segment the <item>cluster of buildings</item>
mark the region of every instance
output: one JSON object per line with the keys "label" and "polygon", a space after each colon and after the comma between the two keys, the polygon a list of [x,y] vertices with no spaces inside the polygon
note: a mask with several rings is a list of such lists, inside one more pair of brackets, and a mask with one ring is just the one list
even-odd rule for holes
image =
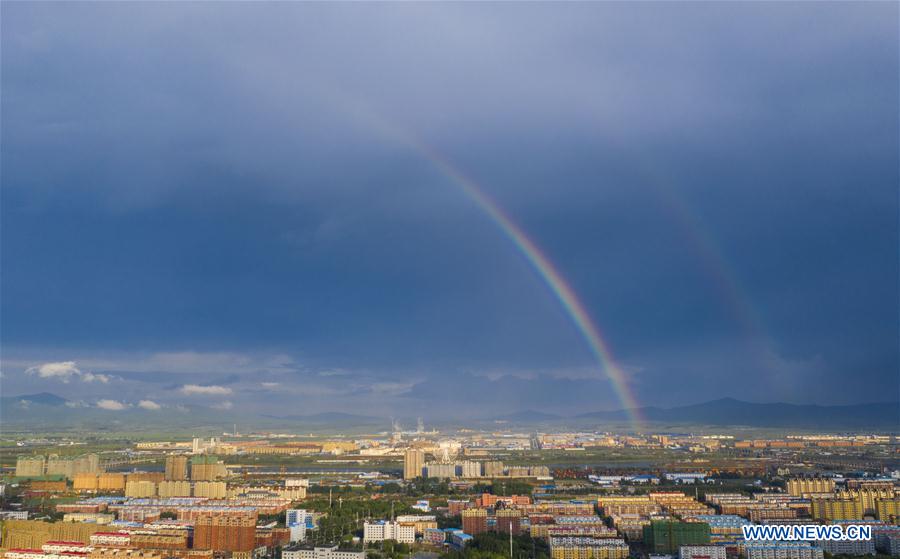
{"label": "cluster of buildings", "polygon": [[[402,431],[396,424],[389,437],[368,437],[351,440],[342,437],[326,440],[313,440],[290,435],[267,434],[256,437],[232,435],[227,441],[216,438],[177,442],[142,442],[135,445],[136,452],[171,450],[197,455],[204,454],[310,455],[317,454],[368,456],[403,456],[406,450],[419,450],[435,456],[437,464],[451,462],[454,456],[461,455],[466,459],[490,459],[492,455],[512,451],[535,450],[551,450],[580,451],[603,448],[679,449],[699,453],[713,452],[722,449],[744,450],[743,455],[772,451],[776,452],[817,448],[856,449],[872,445],[889,445],[894,441],[893,437],[873,434],[788,436],[780,439],[758,439],[736,440],[734,435],[685,433],[651,434],[626,434],[583,432],[555,433],[469,433],[443,438],[435,431],[425,432],[423,424],[415,431]],[[532,474],[520,474],[525,477]]]}
{"label": "cluster of buildings", "polygon": [[623,559],[629,555],[629,547],[624,538],[598,515],[593,501],[549,501],[533,502],[528,496],[499,496],[484,494],[471,501],[449,501],[448,506],[451,513],[460,512],[463,533],[473,536],[490,530],[515,535],[527,533],[533,537],[548,540],[553,559]]}
{"label": "cluster of buildings", "polygon": [[[16,476],[31,479],[31,488],[80,492],[77,499],[56,504],[65,522],[46,523],[12,515],[5,517],[0,538],[0,559],[219,559],[254,559],[282,546],[284,559],[365,559],[364,552],[332,546],[306,546],[307,532],[316,529],[317,515],[292,506],[307,495],[308,481],[282,477],[276,482],[253,481],[267,476],[230,477],[220,454],[391,454],[403,457],[403,479],[429,478],[452,479],[455,486],[471,486],[483,479],[512,478],[549,479],[548,467],[508,465],[496,459],[499,449],[553,449],[576,452],[596,447],[680,448],[699,453],[728,446],[732,455],[748,456],[768,448],[772,453],[813,446],[854,447],[885,443],[878,437],[736,441],[728,435],[662,435],[550,434],[473,436],[464,440],[404,441],[401,432],[388,441],[331,441],[195,439],[189,443],[146,443],[145,451],[167,450],[164,472],[105,473],[95,454],[69,458],[33,456],[18,458]],[[900,496],[895,479],[796,477],[785,480],[785,487],[759,487],[753,492],[713,491],[711,472],[697,472],[697,459],[687,466],[667,465],[664,471],[635,475],[596,470],[585,475],[592,484],[575,482],[591,492],[599,485],[603,494],[589,499],[551,500],[552,484],[530,496],[485,494],[447,501],[447,514],[460,517],[459,528],[438,528],[437,517],[426,513],[362,523],[361,543],[365,546],[387,540],[462,548],[481,533],[525,534],[547,541],[553,559],[626,559],[637,546],[650,554],[691,559],[823,559],[825,554],[872,555],[879,552],[900,556]],[[848,523],[869,523],[874,537],[866,542],[745,542],[742,528],[756,524]],[[283,513],[286,519],[283,528],[265,516]],[[431,511],[427,502],[417,508],[424,513]],[[691,491],[671,490],[689,484]]]}
{"label": "cluster of buildings", "polygon": [[433,515],[401,515],[392,520],[385,520],[369,522],[365,522],[363,526],[363,543],[380,542],[386,540],[394,540],[401,543],[414,543],[417,537],[438,530],[437,518]]}
{"label": "cluster of buildings", "polygon": [[[306,497],[308,479],[285,479],[276,484],[248,483],[241,481],[223,481],[229,475],[224,462],[214,455],[206,454],[191,455],[185,454],[171,454],[166,457],[164,472],[99,472],[96,454],[69,460],[45,460],[41,457],[23,457],[18,460],[17,473],[60,471],[60,462],[66,466],[66,477],[71,478],[71,487],[66,479],[45,480],[31,478],[30,486],[34,491],[73,492],[92,494],[116,494],[135,499],[158,498],[163,499],[193,497],[207,499],[237,499],[253,501],[272,499],[288,502],[301,500]],[[71,509],[59,511],[75,513],[100,512],[86,509],[96,508],[97,504],[81,502],[65,506]]]}
{"label": "cluster of buildings", "polygon": [[253,511],[265,515],[273,515],[282,513],[289,509],[294,500],[268,496],[255,496],[220,499],[200,497],[158,497],[138,498],[105,496],[85,499],[70,503],[61,503],[56,505],[57,512],[70,513],[79,513],[83,515],[98,514],[113,514],[117,520],[143,522],[154,521],[168,515],[185,520],[191,520],[199,514],[207,512],[219,512],[224,513]]}
{"label": "cluster of buildings", "polygon": [[[486,494],[471,500],[449,500],[448,513],[461,515],[462,533],[472,536],[489,531],[517,534],[525,533],[548,541],[553,559],[622,559],[629,556],[629,545],[638,543],[652,555],[677,556],[681,559],[723,559],[741,556],[747,559],[822,559],[825,555],[873,555],[877,553],[900,555],[900,522],[893,508],[896,497],[895,481],[884,479],[835,480],[822,478],[794,478],[787,481],[785,492],[729,493],[709,493],[700,498],[677,491],[651,491],[645,494],[612,494],[599,496],[596,501],[536,501],[524,496],[500,497]],[[752,524],[808,524],[813,523],[865,523],[872,529],[873,539],[864,541],[744,541],[743,528]],[[430,543],[448,543],[452,540],[446,530],[425,532],[423,540]],[[817,500],[854,503],[840,510],[819,507]],[[685,477],[691,484],[703,478],[693,475]]]}
{"label": "cluster of buildings", "polygon": [[196,438],[188,442],[141,442],[135,444],[135,450],[142,451],[177,451],[189,453],[193,455],[210,454],[232,455],[241,454],[276,455],[341,454],[360,450],[360,446],[357,442],[341,440],[331,441],[285,441],[273,442],[267,439],[223,441],[220,437],[213,437],[208,439]]}
{"label": "cluster of buildings", "polygon": [[[5,559],[126,559],[212,559],[226,554],[235,559],[249,559],[266,554],[277,546],[285,546],[305,540],[307,528],[315,529],[315,516],[304,510],[287,509],[287,526],[280,528],[272,523],[259,527],[258,522],[262,509],[249,505],[223,504],[216,501],[174,500],[170,502],[139,503],[107,503],[107,509],[117,519],[104,523],[87,521],[75,522],[46,522],[31,520],[5,520],[0,536],[0,555]],[[135,506],[152,506],[171,514],[174,518],[162,518],[158,515],[148,516],[136,521],[128,509]]]}
{"label": "cluster of buildings", "polygon": [[16,463],[15,476],[21,478],[36,478],[46,476],[59,476],[70,479],[81,473],[96,473],[101,471],[99,456],[95,454],[87,454],[82,456],[72,457],[61,457],[57,455],[50,455],[46,457],[41,455],[31,456],[19,456]]}
{"label": "cluster of buildings", "polygon": [[426,452],[420,449],[410,448],[404,454],[404,479],[411,480],[419,477],[445,479],[502,478],[549,478],[551,472],[547,466],[506,466],[502,461],[494,460],[467,460],[451,461],[446,459],[426,462]]}

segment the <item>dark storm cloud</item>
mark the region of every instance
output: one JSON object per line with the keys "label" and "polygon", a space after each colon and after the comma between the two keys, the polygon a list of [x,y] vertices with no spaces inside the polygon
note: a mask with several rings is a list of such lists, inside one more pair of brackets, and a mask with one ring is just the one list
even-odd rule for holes
{"label": "dark storm cloud", "polygon": [[[79,360],[115,374],[137,396],[153,374],[165,385],[232,385],[233,400],[254,406],[289,398],[323,409],[433,405],[445,403],[444,383],[463,399],[471,386],[512,390],[522,407],[615,407],[610,384],[598,379],[578,395],[550,372],[592,369],[590,353],[550,292],[488,219],[404,137],[421,138],[476,180],[538,241],[576,288],[618,355],[643,403],[675,404],[728,395],[827,403],[871,400],[873,385],[897,395],[898,7],[890,3],[567,4],[15,4],[3,6],[2,332],[5,392],[26,391],[22,370],[43,362]],[[261,381],[282,388],[268,397]],[[180,397],[163,390],[153,400]]]}

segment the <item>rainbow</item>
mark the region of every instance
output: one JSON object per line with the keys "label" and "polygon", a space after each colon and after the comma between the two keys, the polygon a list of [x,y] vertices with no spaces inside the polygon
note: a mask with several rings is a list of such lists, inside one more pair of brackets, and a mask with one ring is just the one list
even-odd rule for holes
{"label": "rainbow", "polygon": [[640,431],[643,423],[636,400],[628,384],[626,376],[615,360],[599,329],[574,290],[537,244],[471,179],[453,165],[420,142],[413,144],[443,175],[457,185],[504,234],[534,269],[561,305],[586,342],[597,362],[605,372],[621,405],[628,416],[633,429]]}
{"label": "rainbow", "polygon": [[526,234],[477,183],[426,144],[404,129],[387,120],[365,103],[337,87],[330,90],[332,101],[339,103],[346,114],[351,114],[386,136],[391,137],[423,156],[443,176],[460,189],[504,234],[532,267],[557,300],[588,346],[595,360],[608,378],[633,430],[641,431],[644,422],[624,371],[617,365],[609,346],[574,290],[542,250]]}
{"label": "rainbow", "polygon": [[727,309],[736,325],[742,329],[746,346],[753,354],[762,371],[773,371],[778,369],[776,346],[760,314],[716,241],[697,212],[688,205],[683,198],[675,195],[667,178],[668,174],[658,171],[648,158],[644,158],[645,163],[641,168],[642,177],[652,189],[661,208],[675,225],[680,228],[705,274],[713,284],[720,300]]}

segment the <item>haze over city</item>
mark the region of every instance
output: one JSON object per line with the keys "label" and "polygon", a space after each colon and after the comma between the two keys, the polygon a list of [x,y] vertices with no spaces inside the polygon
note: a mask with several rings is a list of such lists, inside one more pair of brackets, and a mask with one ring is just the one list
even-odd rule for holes
{"label": "haze over city", "polygon": [[531,410],[564,415],[637,406],[678,406],[729,397],[755,402],[833,405],[898,401],[898,5],[894,3],[464,4],[6,3],[2,20],[2,192],[0,198],[2,396],[48,393],[64,398],[68,409],[125,414],[206,408],[224,413],[285,415],[337,411],[377,416],[482,417]]}

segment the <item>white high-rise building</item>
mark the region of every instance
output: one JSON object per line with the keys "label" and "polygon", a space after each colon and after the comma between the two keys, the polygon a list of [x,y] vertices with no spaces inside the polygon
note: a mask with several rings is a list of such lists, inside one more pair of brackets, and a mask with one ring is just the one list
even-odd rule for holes
{"label": "white high-rise building", "polygon": [[460,463],[460,476],[464,478],[470,478],[481,477],[481,463],[476,461],[464,461]]}
{"label": "white high-rise building", "polygon": [[302,542],[306,540],[306,524],[304,523],[294,524],[287,525],[290,532],[290,543]]}
{"label": "white high-rise building", "polygon": [[303,525],[308,527],[313,522],[313,514],[304,509],[290,509],[286,511],[286,517],[285,524],[288,528],[294,525]]}
{"label": "white high-rise building", "polygon": [[372,523],[366,522],[364,525],[364,543],[375,542],[387,540],[394,540],[400,543],[415,543],[415,526],[411,525],[403,526],[397,522],[381,521]]}

